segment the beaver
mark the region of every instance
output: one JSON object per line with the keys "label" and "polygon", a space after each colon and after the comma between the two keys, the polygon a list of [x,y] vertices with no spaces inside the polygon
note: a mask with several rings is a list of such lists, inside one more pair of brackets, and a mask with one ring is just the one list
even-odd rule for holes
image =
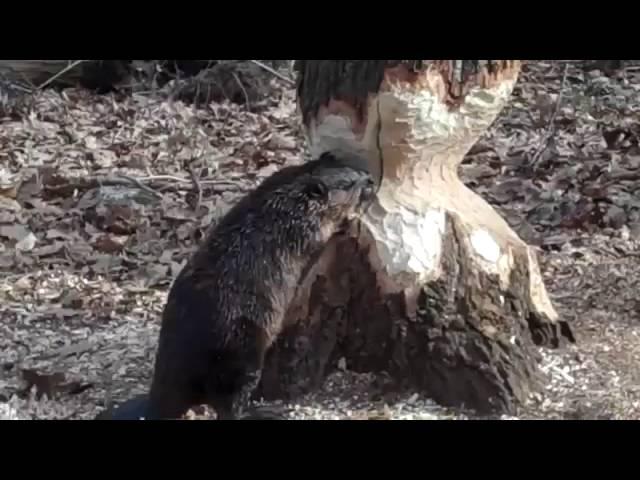
{"label": "beaver", "polygon": [[[354,166],[364,164],[327,152],[318,158],[300,165],[285,167],[269,177],[232,207],[224,217],[209,232],[173,283],[163,313],[153,375],[149,393],[129,400],[113,411],[98,415],[99,419],[179,419],[193,406],[207,404],[216,411],[218,419],[240,419],[247,412],[251,397],[260,381],[265,354],[281,332],[286,311],[295,296],[296,288],[322,252],[330,238],[347,230],[349,221],[364,211],[374,196],[376,184],[367,170]],[[261,414],[254,408],[254,413],[243,418],[278,418],[277,414]]]}

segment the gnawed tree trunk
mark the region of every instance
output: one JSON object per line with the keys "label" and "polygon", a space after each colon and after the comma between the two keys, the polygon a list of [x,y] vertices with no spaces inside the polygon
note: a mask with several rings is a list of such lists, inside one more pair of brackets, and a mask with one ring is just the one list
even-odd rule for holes
{"label": "gnawed tree trunk", "polygon": [[349,369],[360,371],[387,371],[401,384],[419,389],[442,405],[470,407],[481,413],[512,412],[539,383],[536,345],[556,347],[564,340],[574,341],[570,328],[556,314],[543,283],[534,251],[526,245],[488,203],[460,182],[457,170],[466,152],[489,127],[508,100],[520,69],[519,61],[442,61],[307,60],[297,63],[299,104],[312,151],[316,154],[328,149],[361,149],[369,155],[369,168],[382,180],[377,200],[350,239],[336,240],[316,266],[288,318],[290,326],[267,358],[261,391],[265,398],[290,398],[316,388],[343,356]]}

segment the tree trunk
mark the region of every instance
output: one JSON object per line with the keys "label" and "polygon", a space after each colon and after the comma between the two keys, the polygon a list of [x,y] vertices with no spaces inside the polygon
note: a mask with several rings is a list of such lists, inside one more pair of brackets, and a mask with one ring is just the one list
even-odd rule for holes
{"label": "tree trunk", "polygon": [[520,68],[519,61],[475,61],[307,60],[298,62],[298,102],[313,154],[330,149],[357,149],[367,154],[370,169],[381,181],[377,200],[348,239],[335,239],[308,278],[288,316],[288,328],[268,356],[260,391],[265,398],[291,398],[319,387],[325,377],[343,357],[349,369],[357,371],[387,371],[400,385],[418,389],[442,405],[472,408],[480,413],[511,413],[540,383],[536,345],[555,347],[574,337],[567,323],[559,321],[543,283],[534,251],[519,238],[489,204],[462,183],[457,170],[467,151],[489,127],[509,99]]}

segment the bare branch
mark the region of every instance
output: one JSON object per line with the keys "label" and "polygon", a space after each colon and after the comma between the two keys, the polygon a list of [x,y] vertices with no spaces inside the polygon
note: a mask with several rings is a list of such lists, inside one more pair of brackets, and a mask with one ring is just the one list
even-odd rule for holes
{"label": "bare branch", "polygon": [[188,170],[193,184],[193,188],[196,192],[198,197],[196,203],[194,207],[194,211],[198,213],[202,200],[202,189],[200,184],[200,180],[196,174],[193,165],[189,163]]}
{"label": "bare branch", "polygon": [[531,159],[531,166],[535,167],[539,161],[542,153],[547,148],[552,137],[555,131],[555,121],[562,103],[568,71],[569,63],[566,63],[564,69],[561,85],[554,110],[549,120],[546,131],[542,138],[542,140]]}
{"label": "bare branch", "polygon": [[243,93],[245,99],[245,103],[248,109],[249,107],[250,109],[250,103],[248,94],[245,88],[237,74],[234,72],[231,73],[238,84]]}
{"label": "bare branch", "polygon": [[145,185],[138,179],[134,177],[131,177],[123,175],[119,175],[119,178],[121,178],[130,182],[134,184],[142,190],[156,197],[157,198],[162,198],[162,194]]}
{"label": "bare branch", "polygon": [[250,60],[250,61],[266,71],[270,73],[291,85],[295,85],[295,81],[278,72],[272,68],[266,65],[258,60]]}
{"label": "bare branch", "polygon": [[64,68],[37,87],[37,90],[41,90],[54,81],[58,78],[79,65],[89,60],[78,60],[68,65]]}

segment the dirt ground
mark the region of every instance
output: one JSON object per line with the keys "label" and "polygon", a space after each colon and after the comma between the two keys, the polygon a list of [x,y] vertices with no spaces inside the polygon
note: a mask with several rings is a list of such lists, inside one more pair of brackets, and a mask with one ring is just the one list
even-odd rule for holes
{"label": "dirt ground", "polygon": [[[54,418],[91,419],[111,401],[120,401],[145,390],[150,377],[160,314],[171,281],[206,229],[243,192],[280,167],[303,160],[304,143],[290,86],[274,76],[269,97],[260,104],[212,103],[196,106],[143,94],[98,96],[81,90],[45,90],[6,111],[0,123],[0,418],[37,419]],[[640,285],[640,199],[636,192],[640,183],[640,62],[630,61],[614,75],[584,68],[582,62],[542,62],[529,63],[520,79],[511,103],[482,141],[472,149],[463,167],[463,178],[495,206],[523,238],[539,248],[544,278],[559,314],[570,321],[579,342],[560,351],[541,350],[543,370],[548,380],[545,390],[534,396],[516,419],[640,419],[640,325],[636,295]],[[342,371],[330,376],[323,390],[288,406],[292,418],[473,418],[473,414],[441,408],[419,393],[394,396],[382,393],[385,378]]]}

